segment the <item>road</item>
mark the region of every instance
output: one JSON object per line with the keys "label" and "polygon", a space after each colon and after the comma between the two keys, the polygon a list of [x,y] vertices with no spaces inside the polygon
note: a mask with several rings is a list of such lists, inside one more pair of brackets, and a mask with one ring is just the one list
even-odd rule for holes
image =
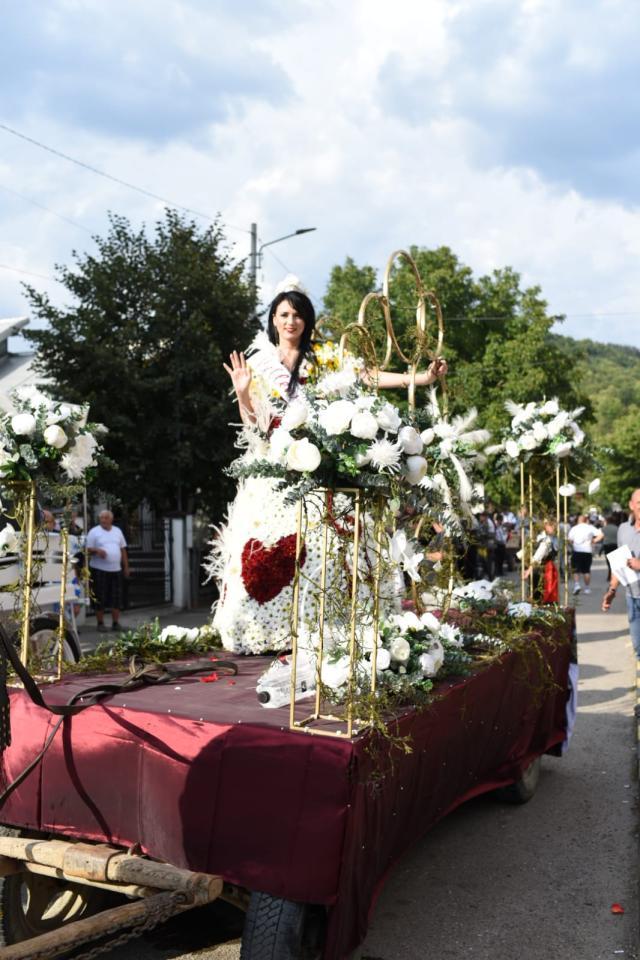
{"label": "road", "polygon": [[[520,807],[503,806],[488,796],[469,802],[445,819],[397,865],[376,906],[369,932],[357,955],[361,960],[516,960],[601,960],[618,957],[627,960],[638,958],[637,849],[638,808],[637,741],[634,713],[636,698],[636,664],[628,637],[623,595],[617,598],[611,612],[605,616],[597,609],[606,583],[602,561],[596,561],[592,595],[578,597],[578,626],[581,679],[578,719],[571,747],[563,758],[545,758],[539,789],[531,803]],[[224,915],[193,911],[142,941],[108,953],[109,960],[239,960],[240,918],[229,907]],[[613,903],[622,904],[624,915],[611,914]],[[216,934],[223,943],[212,946]]]}

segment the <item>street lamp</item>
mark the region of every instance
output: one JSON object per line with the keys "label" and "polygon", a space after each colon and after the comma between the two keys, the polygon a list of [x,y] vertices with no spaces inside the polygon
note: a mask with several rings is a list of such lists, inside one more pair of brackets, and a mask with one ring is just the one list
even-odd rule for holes
{"label": "street lamp", "polygon": [[257,274],[261,256],[264,248],[271,245],[296,236],[315,231],[317,228],[313,227],[309,228],[298,228],[293,232],[262,244],[258,248],[258,243],[257,224],[251,223],[251,242],[250,265],[250,280],[254,298],[254,303],[257,303]]}

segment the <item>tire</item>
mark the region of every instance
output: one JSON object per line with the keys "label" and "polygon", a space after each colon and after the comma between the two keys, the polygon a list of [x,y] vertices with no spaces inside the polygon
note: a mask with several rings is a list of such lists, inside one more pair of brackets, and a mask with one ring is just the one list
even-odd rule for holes
{"label": "tire", "polygon": [[542,762],[540,757],[536,757],[526,769],[519,780],[508,786],[500,789],[495,792],[499,799],[510,804],[519,805],[526,803],[534,796],[538,785]]}
{"label": "tire", "polygon": [[293,902],[258,892],[252,892],[244,926],[240,960],[318,960],[322,955],[326,916],[322,907]]}
{"label": "tire", "polygon": [[[25,872],[0,878],[0,946],[5,947],[51,931],[73,921],[99,912],[105,905],[105,899],[109,895],[81,884],[74,884]],[[20,831],[0,826],[0,836],[21,836]]]}
{"label": "tire", "polygon": [[[58,618],[51,616],[42,615],[34,618],[31,624],[30,641],[33,650],[41,654],[50,653],[51,660],[57,660],[58,638]],[[63,642],[63,660],[68,663],[78,663],[81,653],[75,638],[67,626]]]}

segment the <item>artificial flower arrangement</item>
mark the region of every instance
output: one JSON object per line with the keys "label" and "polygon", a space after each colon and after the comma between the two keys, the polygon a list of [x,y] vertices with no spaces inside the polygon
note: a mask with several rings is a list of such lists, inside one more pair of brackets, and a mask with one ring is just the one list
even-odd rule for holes
{"label": "artificial flower arrangement", "polygon": [[427,472],[427,460],[421,454],[425,444],[414,424],[400,413],[397,407],[368,389],[359,378],[357,363],[353,362],[327,373],[313,385],[306,385],[305,396],[296,398],[283,408],[270,434],[252,445],[250,455],[241,456],[228,470],[233,477],[270,476],[285,479],[292,497],[300,496],[312,488],[320,486],[336,487],[353,486],[388,495],[400,484],[418,485]]}
{"label": "artificial flower arrangement", "polygon": [[431,512],[439,515],[446,529],[452,534],[459,532],[459,515],[470,513],[478,498],[477,487],[474,480],[486,462],[486,446],[491,436],[489,430],[475,427],[478,415],[475,408],[450,420],[441,410],[438,403],[436,391],[431,389],[426,407],[417,414],[420,423],[429,423],[420,433],[423,444],[422,453],[429,458],[430,466],[429,473],[422,478],[419,485],[426,495],[426,504]]}
{"label": "artificial flower arrangement", "polygon": [[45,395],[34,387],[22,387],[12,392],[11,399],[16,412],[3,414],[0,418],[0,481],[26,481],[35,479],[53,484],[67,484],[87,481],[92,468],[96,467],[102,450],[97,436],[106,429],[98,424],[88,422],[88,408],[56,401]]}
{"label": "artificial flower arrangement", "polygon": [[534,454],[548,455],[558,458],[565,458],[583,444],[585,436],[577,421],[584,408],[579,407],[571,411],[562,410],[556,398],[540,403],[530,402],[525,405],[519,404],[509,400],[505,402],[505,407],[512,416],[510,425],[505,431],[502,442],[488,450],[489,453],[504,453],[508,458],[528,460]]}

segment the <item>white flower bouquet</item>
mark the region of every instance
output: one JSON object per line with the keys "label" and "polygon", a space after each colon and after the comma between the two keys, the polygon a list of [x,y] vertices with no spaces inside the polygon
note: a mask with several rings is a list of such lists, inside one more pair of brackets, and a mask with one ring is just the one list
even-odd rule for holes
{"label": "white flower bouquet", "polygon": [[66,484],[86,481],[97,464],[102,449],[97,436],[106,429],[100,425],[87,422],[89,408],[56,401],[33,387],[23,387],[13,392],[11,398],[16,412],[0,415],[0,481],[22,481],[34,479],[55,484]]}
{"label": "white flower bouquet", "polygon": [[579,407],[571,411],[562,410],[559,405],[556,398],[540,403],[530,402],[524,405],[506,400],[505,407],[512,416],[510,426],[505,430],[502,442],[486,452],[493,453],[504,453],[506,457],[515,460],[521,458],[527,460],[534,454],[548,455],[558,458],[566,457],[583,444],[585,436],[577,421],[584,408]]}
{"label": "white flower bouquet", "polygon": [[355,486],[388,494],[394,484],[418,485],[427,472],[427,460],[422,455],[424,441],[413,424],[403,417],[394,405],[366,390],[352,365],[342,370],[326,374],[314,387],[308,387],[305,395],[286,405],[257,457],[255,443],[250,453],[238,459],[229,470],[233,477],[272,476],[286,479],[293,491],[305,492],[306,485],[336,487]]}

